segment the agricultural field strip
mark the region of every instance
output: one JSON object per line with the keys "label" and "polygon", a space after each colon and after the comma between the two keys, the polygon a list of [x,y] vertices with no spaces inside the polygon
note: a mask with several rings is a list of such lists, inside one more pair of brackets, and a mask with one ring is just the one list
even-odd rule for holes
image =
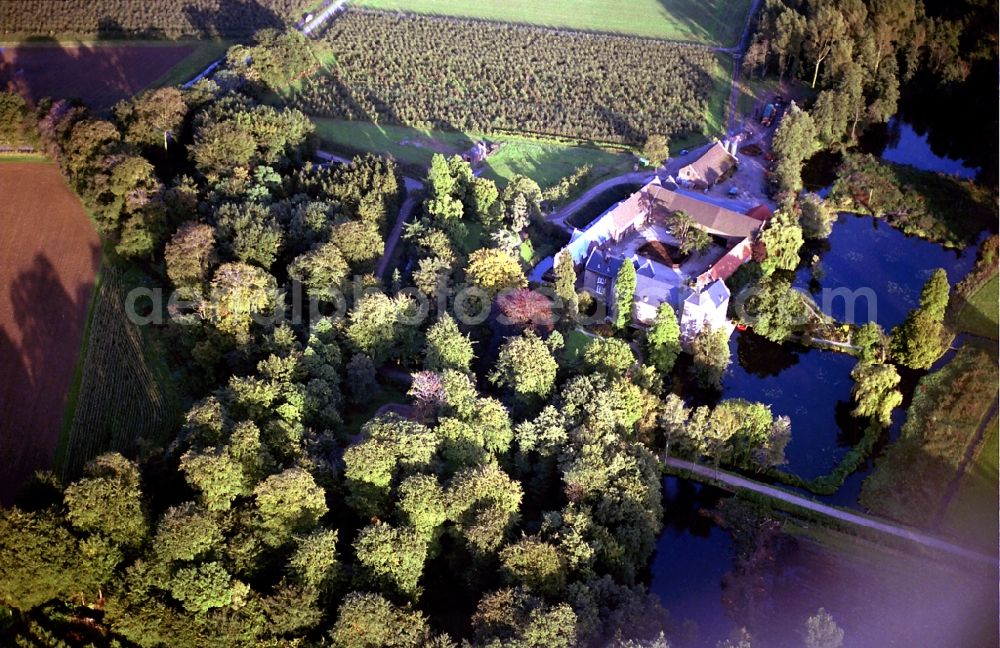
{"label": "agricultural field strip", "polygon": [[[705,47],[693,47],[627,36],[555,31],[520,25],[348,10],[331,25],[325,36],[339,61],[330,73],[308,79],[291,103],[311,115],[461,131],[490,132],[500,129],[623,144],[637,144],[653,131],[673,135],[702,130],[712,94],[723,90],[716,79],[721,55]],[[501,39],[508,46],[500,50],[492,44]],[[459,57],[454,43],[466,44]],[[393,47],[375,47],[371,44],[393,43]],[[538,39],[539,31],[545,31],[546,39]]]}
{"label": "agricultural field strip", "polygon": [[146,361],[142,336],[138,328],[127,319],[123,303],[121,270],[112,268],[107,270],[96,301],[76,407],[70,427],[61,469],[64,478],[75,478],[85,462],[102,452],[110,450],[127,451],[132,448],[139,432],[154,432],[170,420],[169,406],[156,379]]}
{"label": "agricultural field strip", "polygon": [[313,0],[256,0],[242,4],[239,11],[225,11],[226,0],[186,0],[182,1],[137,0],[0,0],[0,38],[59,37],[97,37],[134,36],[160,38],[235,36],[247,36],[264,27],[283,27],[302,16]]}

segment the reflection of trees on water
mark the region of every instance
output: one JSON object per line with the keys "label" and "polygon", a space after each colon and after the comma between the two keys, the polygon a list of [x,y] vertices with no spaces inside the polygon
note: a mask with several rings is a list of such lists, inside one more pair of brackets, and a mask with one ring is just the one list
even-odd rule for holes
{"label": "reflection of trees on water", "polygon": [[777,344],[753,333],[745,332],[736,336],[737,359],[740,366],[749,374],[760,378],[775,377],[784,371],[798,363],[800,354],[791,344]]}

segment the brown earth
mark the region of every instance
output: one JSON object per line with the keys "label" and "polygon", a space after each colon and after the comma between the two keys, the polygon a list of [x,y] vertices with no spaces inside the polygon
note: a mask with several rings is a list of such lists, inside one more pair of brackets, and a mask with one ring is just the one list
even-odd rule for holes
{"label": "brown earth", "polygon": [[81,345],[89,302],[100,260],[100,240],[77,197],[66,187],[56,165],[45,162],[0,162],[0,503],[9,504],[18,488],[35,470],[51,468],[77,356]]}
{"label": "brown earth", "polygon": [[131,96],[153,83],[193,51],[191,46],[167,45],[128,46],[124,45],[43,45],[31,44],[0,48],[0,89],[17,91],[30,100],[36,101],[44,97],[82,99],[89,107],[100,110],[111,107],[119,100]]}

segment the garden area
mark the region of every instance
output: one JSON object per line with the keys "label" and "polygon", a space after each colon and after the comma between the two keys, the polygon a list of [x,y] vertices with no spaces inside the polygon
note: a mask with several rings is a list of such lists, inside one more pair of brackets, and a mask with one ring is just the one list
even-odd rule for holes
{"label": "garden area", "polygon": [[[543,188],[555,185],[582,165],[591,165],[592,170],[587,182],[596,182],[603,178],[629,172],[634,164],[634,157],[627,152],[513,135],[494,135],[487,136],[489,140],[502,144],[500,149],[486,160],[482,176],[497,181],[502,187],[513,175],[524,175],[533,179]],[[403,126],[313,117],[317,135],[325,147],[349,153],[373,153],[390,155],[407,168],[422,174],[434,154],[460,155],[486,136],[479,133],[417,129]]]}

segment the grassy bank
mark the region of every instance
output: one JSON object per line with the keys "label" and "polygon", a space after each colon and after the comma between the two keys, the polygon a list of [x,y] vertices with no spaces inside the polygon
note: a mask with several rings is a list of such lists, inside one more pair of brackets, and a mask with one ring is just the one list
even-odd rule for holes
{"label": "grassy bank", "polygon": [[998,276],[995,272],[992,277],[973,294],[964,305],[957,318],[957,327],[960,332],[966,332],[992,339],[997,339],[998,335],[998,292],[1000,285],[998,281]]}
{"label": "grassy bank", "polygon": [[941,522],[942,531],[970,541],[986,550],[995,551],[998,543],[998,525],[997,512],[1000,507],[1000,498],[998,494],[998,458],[1000,451],[998,440],[998,421],[995,416],[987,429],[983,440],[965,474],[961,479],[958,490],[945,510]]}
{"label": "grassy bank", "polygon": [[[984,416],[995,400],[998,377],[995,354],[967,345],[945,367],[922,378],[917,387],[900,438],[876,462],[875,469],[863,484],[860,503],[877,513],[915,526],[926,527],[933,522],[942,504],[942,499],[967,453]],[[990,514],[996,517],[996,508]]]}
{"label": "grassy bank", "polygon": [[[213,62],[225,56],[227,50],[236,42],[231,40],[207,40],[205,41],[196,41],[195,48],[188,56],[153,83],[151,87],[155,88],[180,85],[189,81],[198,75]],[[193,44],[182,42],[178,44]]]}
{"label": "grassy bank", "polygon": [[502,144],[501,149],[489,158],[483,175],[504,184],[514,175],[525,175],[535,180],[543,188],[551,186],[586,163],[593,166],[590,182],[632,171],[634,157],[623,152],[511,135],[486,135],[471,133],[420,130],[402,126],[376,124],[368,122],[313,118],[317,134],[325,146],[338,151],[389,154],[408,167],[429,167],[433,154],[457,155],[467,151],[477,140],[485,138]]}
{"label": "grassy bank", "polygon": [[836,207],[843,210],[870,213],[879,218],[885,218],[894,226],[906,234],[921,237],[949,247],[961,249],[975,242],[982,231],[989,229],[996,231],[996,191],[957,177],[920,170],[910,166],[886,162],[869,155],[851,154],[846,156],[838,171],[830,196]]}
{"label": "grassy bank", "polygon": [[667,2],[656,0],[634,0],[624,3],[612,3],[605,0],[552,0],[542,3],[532,0],[359,0],[353,4],[362,7],[464,17],[602,32],[624,33],[648,37],[726,46],[735,45],[750,7],[750,0],[674,0]]}

